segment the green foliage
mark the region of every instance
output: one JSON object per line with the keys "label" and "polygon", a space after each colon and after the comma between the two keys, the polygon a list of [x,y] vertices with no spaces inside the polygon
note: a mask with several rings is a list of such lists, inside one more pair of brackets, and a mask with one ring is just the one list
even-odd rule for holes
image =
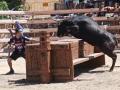
{"label": "green foliage", "polygon": [[[6,2],[7,1],[1,0],[0,3],[0,10],[8,10],[8,6]],[[0,16],[0,19],[7,18],[6,16]]]}
{"label": "green foliage", "polygon": [[2,0],[0,2],[0,10],[8,10],[8,6],[6,1]]}
{"label": "green foliage", "polygon": [[21,0],[3,0],[7,2],[8,6],[9,9],[12,10],[19,10],[20,7],[22,3]]}
{"label": "green foliage", "polygon": [[22,4],[21,0],[0,0],[0,10],[19,10],[20,7],[20,11],[22,9],[21,4]]}

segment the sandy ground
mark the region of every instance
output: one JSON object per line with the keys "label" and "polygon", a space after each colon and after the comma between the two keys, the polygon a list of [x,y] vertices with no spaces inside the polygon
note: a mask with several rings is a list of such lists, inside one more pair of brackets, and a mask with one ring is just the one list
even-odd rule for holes
{"label": "sandy ground", "polygon": [[21,58],[15,62],[13,62],[13,66],[15,70],[16,73],[13,75],[5,75],[5,73],[9,71],[9,69],[6,60],[1,60],[0,63],[0,90],[32,90],[120,90],[120,63],[119,58],[120,60],[120,54],[118,54],[118,58],[117,61],[116,66],[113,72],[108,72],[109,68],[111,64],[111,60],[110,58],[106,56],[106,64],[105,66],[94,69],[88,72],[83,73],[78,76],[72,81],[71,82],[59,83],[41,84],[33,84],[25,82],[26,75],[25,72],[25,61]]}

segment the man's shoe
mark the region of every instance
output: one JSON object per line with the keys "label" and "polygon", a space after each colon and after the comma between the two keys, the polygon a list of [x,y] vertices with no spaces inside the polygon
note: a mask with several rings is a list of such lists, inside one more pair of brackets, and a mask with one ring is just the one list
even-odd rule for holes
{"label": "man's shoe", "polygon": [[6,72],[6,75],[14,74],[14,70],[10,70],[7,74]]}

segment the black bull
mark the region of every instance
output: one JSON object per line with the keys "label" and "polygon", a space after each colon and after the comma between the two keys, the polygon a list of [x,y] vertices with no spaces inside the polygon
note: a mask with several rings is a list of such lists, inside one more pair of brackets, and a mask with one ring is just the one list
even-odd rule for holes
{"label": "black bull", "polygon": [[117,41],[115,37],[115,36],[99,27],[99,26],[94,20],[89,17],[85,16],[77,16],[72,18],[71,18],[68,20],[64,20],[59,24],[58,29],[57,35],[60,37],[61,36],[67,35],[70,34],[75,37],[81,39],[82,39],[90,44],[94,46],[97,46],[101,51],[107,55],[112,58],[113,62],[112,63],[112,67],[111,65],[110,71],[113,71],[114,67],[116,62],[117,56],[113,51],[114,51],[116,44],[117,46]]}

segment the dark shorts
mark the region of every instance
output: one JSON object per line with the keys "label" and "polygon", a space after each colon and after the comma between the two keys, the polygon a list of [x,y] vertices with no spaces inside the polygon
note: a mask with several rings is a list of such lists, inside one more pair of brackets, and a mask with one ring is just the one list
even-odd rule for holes
{"label": "dark shorts", "polygon": [[25,57],[25,53],[23,52],[14,51],[11,55],[10,58],[13,58],[11,59],[16,60],[20,57],[26,58]]}

